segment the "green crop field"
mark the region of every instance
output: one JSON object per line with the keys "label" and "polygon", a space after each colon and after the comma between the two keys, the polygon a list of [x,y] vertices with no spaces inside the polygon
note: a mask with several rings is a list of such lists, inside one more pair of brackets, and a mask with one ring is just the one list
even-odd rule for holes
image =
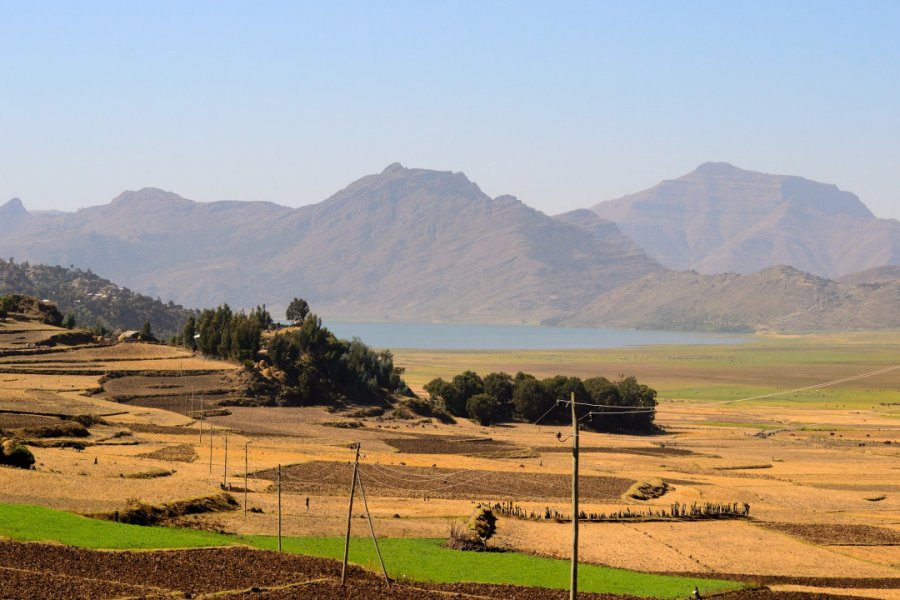
{"label": "green crop field", "polygon": [[[274,551],[278,541],[272,536],[239,536],[161,527],[143,527],[102,521],[37,506],[0,504],[0,536],[22,541],[54,541],[69,545],[97,549],[162,549],[238,545],[246,545]],[[569,565],[567,561],[538,557],[514,552],[488,553],[461,552],[445,548],[441,539],[392,538],[380,540],[390,577],[429,582],[468,582],[519,585],[563,589],[568,587]],[[582,591],[626,594],[659,598],[686,597],[696,584],[706,593],[742,588],[741,584],[727,581],[655,575],[593,565],[582,565],[579,571],[579,584]],[[334,537],[283,537],[283,551],[320,557],[340,559],[343,549],[343,539]],[[350,561],[373,570],[378,564],[371,540],[355,537],[351,544]]]}

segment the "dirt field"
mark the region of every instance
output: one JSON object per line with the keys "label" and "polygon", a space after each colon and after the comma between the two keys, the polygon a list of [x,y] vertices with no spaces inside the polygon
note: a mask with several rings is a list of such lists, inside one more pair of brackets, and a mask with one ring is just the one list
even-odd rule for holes
{"label": "dirt field", "polygon": [[[145,598],[226,596],[232,598],[299,598],[444,600],[448,598],[482,598],[512,600],[561,600],[568,597],[567,591],[472,584],[415,584],[400,582],[389,586],[375,574],[351,566],[346,589],[340,587],[340,564],[336,561],[238,548],[156,552],[97,552],[43,544],[25,544],[0,541],[0,597],[42,600],[52,597],[103,599],[127,596]],[[809,598],[831,598],[831,596],[757,591],[735,593],[720,597],[726,600],[805,600]],[[626,596],[579,594],[585,600],[629,600]]]}
{"label": "dirt field", "polygon": [[[486,500],[499,494],[505,497],[523,497],[538,501],[546,499],[564,501],[567,482],[566,476],[561,474],[516,473],[479,470],[412,467],[401,465],[382,465],[375,463],[364,463],[359,467],[365,478],[368,492],[373,496],[446,498],[453,499]],[[297,493],[346,494],[348,481],[352,478],[352,465],[348,463],[312,462],[282,468],[282,488]],[[606,500],[617,500],[634,482],[627,479],[591,476],[580,477],[581,493],[586,503]],[[274,469],[252,473],[255,478],[275,481],[277,474]]]}
{"label": "dirt field", "polygon": [[[624,509],[668,509],[672,503],[745,502],[751,505],[750,522],[584,524],[580,548],[582,560],[643,571],[745,575],[810,592],[900,598],[900,406],[900,372],[798,398],[795,403],[705,404],[776,385],[801,385],[866,371],[896,359],[900,344],[889,337],[846,337],[835,342],[834,355],[816,350],[815,343],[833,343],[816,337],[785,349],[775,344],[735,349],[642,349],[595,352],[490,355],[455,353],[397,357],[413,381],[443,369],[500,367],[512,372],[634,374],[666,390],[656,421],[666,429],[664,436],[638,437],[584,432],[581,436],[582,499],[585,511],[602,512]],[[243,517],[243,511],[190,518],[191,524],[244,533],[272,534],[277,530],[274,468],[284,464],[284,532],[288,535],[340,535],[345,525],[352,443],[362,443],[362,475],[379,536],[441,537],[452,521],[467,518],[476,502],[514,500],[527,509],[569,511],[571,447],[555,439],[557,427],[522,424],[487,428],[461,418],[456,426],[423,419],[362,418],[318,408],[229,408],[231,414],[204,419],[203,426],[191,417],[190,397],[212,399],[227,392],[230,364],[197,358],[181,350],[148,344],[52,349],[32,345],[55,334],[51,327],[10,330],[4,323],[0,341],[0,430],[54,423],[55,415],[103,414],[108,425],[91,426],[83,453],[64,448],[32,447],[38,462],[34,471],[0,470],[0,502],[29,502],[85,513],[121,509],[130,497],[154,504],[214,494],[225,483],[242,486],[247,449],[249,505],[263,512]],[[177,589],[161,579],[136,580],[117,575],[94,582],[64,571],[53,579],[39,570],[11,571],[7,564],[1,581],[17,581],[23,591],[53,581],[57,589],[95,597],[134,595]],[[501,519],[497,542],[509,548],[549,556],[568,556],[568,525]],[[659,500],[641,501],[622,497],[631,482],[661,477],[674,488]],[[342,597],[331,579],[318,583],[298,580],[249,583],[265,587],[302,583],[313,597]],[[490,597],[554,597],[509,595],[513,591],[453,589]],[[128,478],[155,469],[175,470],[170,476],[151,480]],[[372,577],[360,584],[373,599],[385,592]],[[253,597],[294,597],[291,589],[269,589]],[[364,519],[353,518],[353,533],[368,535]],[[99,394],[100,376],[109,370],[127,375],[105,381]],[[747,594],[740,598],[804,597]],[[312,512],[305,512],[305,497],[311,497]],[[334,425],[357,422],[354,429]],[[790,374],[778,361],[792,364]]]}

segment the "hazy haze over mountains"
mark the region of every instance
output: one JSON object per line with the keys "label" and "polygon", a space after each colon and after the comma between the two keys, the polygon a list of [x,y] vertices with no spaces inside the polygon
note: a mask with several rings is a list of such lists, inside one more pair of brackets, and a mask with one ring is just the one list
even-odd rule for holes
{"label": "hazy haze over mountains", "polygon": [[678,270],[692,269],[707,274],[732,272],[746,274],[777,265],[790,265],[804,271],[827,277],[835,277],[888,264],[900,264],[900,221],[876,218],[857,197],[834,186],[792,176],[773,175],[743,170],[726,163],[706,163],[679,179],[665,181],[652,188],[592,207],[598,215],[618,224],[619,228],[662,264]]}
{"label": "hazy haze over mountains", "polygon": [[576,225],[548,217],[508,195],[491,199],[462,174],[405,168],[395,163],[379,174],[364,177],[319,204],[293,209],[266,203],[233,202],[195,203],[168,192],[152,189],[124,193],[108,204],[60,216],[25,216],[0,242],[0,254],[37,262],[88,267],[118,283],[191,306],[207,306],[226,301],[241,307],[265,303],[273,307],[283,306],[292,296],[304,296],[326,315],[361,318],[513,322],[533,322],[570,313],[603,292],[662,268],[613,225],[594,219]]}
{"label": "hazy haze over mountains", "polygon": [[[688,175],[622,199],[550,217],[509,196],[489,197],[461,173],[406,168],[394,163],[380,173],[363,177],[321,203],[295,209],[264,202],[197,203],[152,187],[121,194],[110,203],[64,214],[29,213],[17,198],[0,207],[0,254],[21,261],[88,268],[122,285],[189,306],[204,307],[226,302],[237,308],[266,303],[277,314],[294,296],[306,297],[324,317],[377,320],[531,323],[544,322],[595,327],[719,330],[788,329],[853,329],[892,326],[900,312],[900,272],[889,264],[898,260],[900,222],[876,219],[853,194],[801,178],[753,173],[722,163],[706,163]],[[648,252],[676,268],[728,274],[709,275],[667,270],[620,230],[620,226],[646,246]],[[803,272],[856,273],[836,282]]]}

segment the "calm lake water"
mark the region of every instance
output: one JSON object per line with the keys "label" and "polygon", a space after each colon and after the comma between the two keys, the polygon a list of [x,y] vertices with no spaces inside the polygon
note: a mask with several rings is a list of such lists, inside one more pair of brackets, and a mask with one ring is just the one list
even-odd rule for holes
{"label": "calm lake water", "polygon": [[692,333],[647,331],[565,328],[519,325],[474,325],[419,323],[376,323],[331,321],[326,323],[327,327],[339,337],[349,339],[357,336],[369,345],[378,348],[405,349],[488,350],[519,350],[588,349],[654,345],[701,345],[746,343],[749,338],[736,336]]}

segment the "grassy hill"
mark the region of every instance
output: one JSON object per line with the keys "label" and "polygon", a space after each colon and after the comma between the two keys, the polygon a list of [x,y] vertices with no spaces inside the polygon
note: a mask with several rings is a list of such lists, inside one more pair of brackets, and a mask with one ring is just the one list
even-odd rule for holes
{"label": "grassy hill", "polygon": [[0,259],[0,295],[16,293],[49,300],[65,315],[70,314],[74,316],[78,327],[94,327],[101,326],[111,330],[120,329],[140,329],[144,322],[149,321],[158,337],[165,338],[179,331],[189,317],[196,316],[197,312],[172,303],[164,303],[159,299],[154,299],[119,286],[88,271],[57,266],[18,264]]}

